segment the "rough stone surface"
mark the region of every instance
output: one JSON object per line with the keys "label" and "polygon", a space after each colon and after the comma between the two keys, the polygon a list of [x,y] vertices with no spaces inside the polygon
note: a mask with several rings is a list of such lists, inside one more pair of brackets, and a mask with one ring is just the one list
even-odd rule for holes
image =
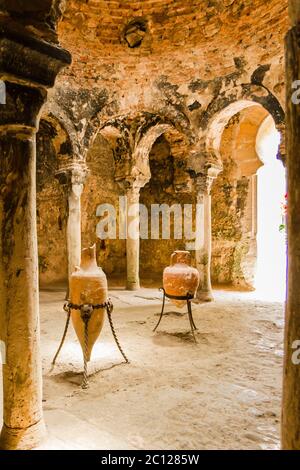
{"label": "rough stone surface", "polygon": [[256,106],[247,109],[232,118],[223,133],[220,149],[223,160],[223,170],[214,184],[212,190],[212,219],[213,241],[212,274],[212,282],[223,284],[231,284],[244,288],[253,288],[257,254],[257,244],[256,240],[257,230],[257,218],[253,210],[253,195],[256,199],[256,195],[251,192],[256,190],[256,172],[262,165],[256,150],[256,137],[260,126],[268,114],[263,108]]}
{"label": "rough stone surface", "polygon": [[67,255],[66,234],[67,212],[66,194],[63,187],[55,176],[59,166],[59,158],[56,151],[55,142],[59,140],[59,149],[61,147],[59,135],[53,127],[46,121],[42,121],[37,136],[37,220],[39,255],[39,272],[40,282],[42,285],[54,282],[60,282],[67,279]]}
{"label": "rough stone surface", "polygon": [[[0,21],[0,80],[4,84],[6,105],[1,104],[0,123],[1,169],[0,186],[1,264],[0,269],[1,312],[0,319],[1,325],[0,336],[6,347],[6,360],[3,366],[3,424],[0,437],[0,447],[7,450],[30,449],[40,444],[45,437],[46,433],[42,410],[42,381],[40,348],[38,294],[38,267],[36,213],[36,135],[42,106],[47,98],[47,88],[53,86],[56,76],[63,66],[70,63],[70,55],[58,46],[50,43],[55,39],[55,21],[53,17],[52,35],[47,34],[45,22],[41,21],[41,29],[46,33],[43,37],[28,31],[28,22],[18,21],[15,17],[15,13],[19,16],[20,2],[1,2]],[[52,3],[47,2],[45,8],[52,8]]]}
{"label": "rough stone surface", "polygon": [[[44,118],[63,128],[67,136],[69,157],[87,161],[90,171],[82,197],[83,211],[82,231],[84,243],[97,242],[98,261],[109,275],[125,272],[125,242],[112,240],[98,241],[95,235],[97,204],[104,202],[117,204],[120,191],[115,181],[141,174],[146,178],[152,177],[147,186],[141,190],[141,200],[149,202],[195,201],[191,191],[192,179],[210,164],[224,165],[224,174],[213,192],[214,236],[212,273],[214,282],[239,284],[246,287],[252,284],[255,259],[255,247],[249,236],[247,199],[249,179],[259,166],[255,160],[255,132],[265,116],[270,112],[278,128],[283,129],[285,96],[284,91],[283,38],[288,26],[287,2],[239,1],[191,2],[187,3],[180,0],[156,1],[113,1],[95,0],[87,3],[72,0],[68,3],[59,27],[59,39],[72,52],[73,62],[61,75],[44,112]],[[166,266],[171,252],[184,247],[184,243],[163,240],[141,243],[141,268],[156,275]],[[54,233],[59,213],[63,212],[62,203],[57,197],[53,213],[53,240],[57,238],[55,253],[64,252],[59,240],[60,229]],[[174,159],[174,167],[163,168],[170,160],[160,138],[162,134],[170,146],[170,154]],[[60,264],[60,273],[55,273],[50,266],[48,280],[65,276],[65,264]],[[229,175],[229,164],[236,162],[238,175]],[[239,114],[241,122],[227,130],[226,126]],[[170,170],[174,177],[168,190],[169,178],[162,175]],[[252,153],[250,168],[243,156]],[[40,242],[41,251],[45,252],[44,242]],[[151,262],[154,254],[158,264]]]}
{"label": "rough stone surface", "polygon": [[243,449],[273,450],[280,448],[280,402],[282,367],[283,315],[282,303],[262,301],[247,293],[215,292],[215,302],[192,308],[198,329],[196,346],[191,336],[187,316],[170,304],[166,305],[166,316],[158,333],[152,333],[161,308],[161,295],[157,289],[144,289],[138,294],[115,289],[110,292],[115,305],[114,320],[123,347],[131,362],[130,366],[122,363],[122,358],[114,343],[108,323],[104,327],[101,335],[94,348],[93,359],[89,366],[91,377],[88,391],[81,391],[82,369],[82,352],[74,331],[70,329],[67,340],[55,367],[51,370],[54,345],[58,345],[66,318],[61,310],[65,291],[49,290],[41,293],[42,347],[44,370],[44,407],[49,439],[43,448],[58,449],[129,450],[156,449],[162,450]]}
{"label": "rough stone surface", "polygon": [[[0,288],[6,309],[1,317],[1,335],[9,341],[8,365],[4,367],[4,424],[1,438],[3,447],[32,447],[44,431],[42,421],[38,339],[37,278],[37,257],[35,239],[34,133],[39,123],[41,107],[62,66],[70,65],[61,75],[44,108],[37,140],[37,203],[40,280],[44,284],[65,280],[80,252],[80,196],[85,182],[82,198],[82,221],[83,243],[90,244],[96,241],[98,262],[110,276],[131,277],[136,289],[139,285],[138,272],[140,263],[148,279],[160,275],[173,249],[185,249],[184,240],[153,241],[141,244],[115,240],[96,240],[97,207],[102,202],[117,205],[119,195],[126,193],[136,202],[155,203],[193,203],[202,199],[205,225],[201,234],[204,251],[198,250],[195,260],[206,285],[210,286],[210,187],[213,179],[221,171],[212,191],[213,236],[212,277],[214,282],[252,289],[256,257],[255,174],[261,164],[255,150],[255,140],[259,127],[267,115],[271,115],[282,136],[278,157],[285,161],[285,85],[283,39],[289,27],[288,8],[293,29],[288,36],[289,88],[299,67],[296,59],[299,46],[299,1],[282,0],[118,0],[0,0],[0,79],[6,81],[7,103],[0,116],[4,171],[0,178],[2,239],[0,249],[2,257]],[[298,199],[298,165],[296,161],[299,113],[292,109],[288,100],[290,136],[288,141],[291,202],[289,229],[293,237],[290,247],[290,286],[287,313],[287,353],[285,376],[284,448],[299,448],[299,372],[290,365],[290,343],[295,337],[299,325],[295,313],[298,307],[297,287]],[[241,447],[250,448],[249,440],[262,446],[276,445],[277,415],[271,428],[263,428],[264,443],[253,429],[240,439]],[[275,347],[265,343],[265,337],[272,327],[269,316],[260,318],[267,331],[255,331],[253,342],[259,337],[259,348],[248,352],[261,354],[265,374],[265,356]],[[253,396],[253,390],[230,382],[226,399],[231,405],[238,392],[238,416],[243,416],[245,397]],[[175,407],[167,409],[172,423],[178,415],[178,409],[186,412],[186,403],[175,400]],[[231,316],[230,304],[224,328],[231,322],[244,340],[245,329]],[[242,426],[254,424],[250,419],[238,422],[234,442]],[[211,440],[230,447],[217,433],[211,433]],[[33,432],[23,441],[20,435],[29,426]],[[143,448],[143,444],[129,438],[129,446]],[[204,338],[206,354],[211,338],[209,331]],[[216,353],[226,361],[226,345]],[[181,380],[182,388],[193,386],[195,382]],[[161,345],[174,348],[163,335]],[[270,404],[262,394],[258,406]],[[72,54],[74,62],[66,51],[58,46],[58,40]],[[242,385],[252,383],[253,377],[248,375]],[[224,376],[229,380],[233,371],[230,367]],[[212,335],[214,349],[219,330]],[[18,307],[12,317],[12,300]],[[255,364],[250,363],[252,373],[258,373]],[[268,392],[275,391],[268,379]],[[209,375],[208,390],[214,384]],[[199,424],[193,422],[193,430],[199,430]],[[183,448],[185,443],[180,439],[178,447]],[[212,447],[207,440],[202,447]],[[281,348],[275,351],[280,360]],[[238,345],[243,354],[244,343]],[[90,170],[87,177],[85,163]]]}

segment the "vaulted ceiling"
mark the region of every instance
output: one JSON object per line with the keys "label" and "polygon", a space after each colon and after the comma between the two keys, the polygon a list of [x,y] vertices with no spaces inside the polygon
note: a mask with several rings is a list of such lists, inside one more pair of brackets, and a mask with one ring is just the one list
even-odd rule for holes
{"label": "vaulted ceiling", "polygon": [[287,0],[188,0],[68,0],[64,17],[59,29],[59,33],[63,46],[71,51],[74,59],[74,75],[84,65],[88,74],[94,75],[100,61],[105,64],[109,75],[109,64],[118,67],[125,57],[126,74],[130,73],[130,67],[134,68],[155,62],[156,66],[150,65],[149,73],[154,67],[153,74],[160,73],[183,75],[189,74],[189,69],[200,70],[203,77],[210,78],[219,73],[229,73],[235,69],[234,59],[239,67],[243,67],[249,62],[261,64],[280,60],[283,56],[283,39],[288,27]]}

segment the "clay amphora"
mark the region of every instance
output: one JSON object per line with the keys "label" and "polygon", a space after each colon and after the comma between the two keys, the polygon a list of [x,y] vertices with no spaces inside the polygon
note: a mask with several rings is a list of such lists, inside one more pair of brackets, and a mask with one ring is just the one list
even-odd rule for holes
{"label": "clay amphora", "polygon": [[[81,266],[75,268],[75,272],[71,275],[70,282],[70,297],[71,303],[78,305],[85,304],[102,304],[106,302],[108,297],[108,289],[106,276],[100,267],[97,266],[96,255],[96,244],[92,247],[82,251]],[[91,318],[88,325],[88,339],[87,360],[89,361],[93,347],[102,330],[105,317],[105,309],[98,309],[93,311]],[[84,323],[82,319],[80,310],[71,310],[71,317],[74,328],[84,353],[85,349],[84,342]]]}
{"label": "clay amphora", "polygon": [[[200,282],[200,276],[198,270],[192,267],[191,266],[192,257],[188,251],[175,251],[171,257],[171,265],[164,270],[163,277],[163,284],[166,294],[173,296],[185,296],[188,294],[195,296]],[[186,301],[171,300],[172,303],[179,307],[186,305]]]}

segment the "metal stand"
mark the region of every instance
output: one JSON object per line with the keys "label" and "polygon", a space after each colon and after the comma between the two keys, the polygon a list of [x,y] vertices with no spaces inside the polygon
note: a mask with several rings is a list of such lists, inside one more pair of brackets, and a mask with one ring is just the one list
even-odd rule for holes
{"label": "metal stand", "polygon": [[87,390],[88,386],[88,358],[87,360],[88,354],[88,326],[94,309],[92,305],[83,305],[80,310],[81,318],[84,323],[84,349],[83,353],[84,363],[83,377],[82,388]]}
{"label": "metal stand", "polygon": [[156,326],[153,331],[155,332],[160,324],[162,320],[164,314],[165,304],[165,299],[167,298],[173,300],[177,300],[186,301],[187,303],[187,309],[191,330],[192,334],[195,342],[197,342],[194,331],[195,332],[197,328],[194,321],[192,311],[192,300],[194,299],[194,295],[193,295],[189,293],[188,292],[186,296],[173,296],[169,295],[166,293],[164,288],[160,288],[159,290],[163,292],[163,303],[161,312],[160,317]]}
{"label": "metal stand", "polygon": [[70,321],[71,315],[71,311],[68,307],[68,303],[66,303],[63,308],[67,313],[67,318],[65,327],[61,342],[59,347],[52,361],[52,365],[54,366],[62,348],[66,337]]}
{"label": "metal stand", "polygon": [[71,310],[80,310],[81,319],[84,323],[84,353],[83,351],[84,362],[83,379],[82,386],[83,390],[88,388],[88,371],[87,367],[88,337],[88,326],[94,310],[99,309],[105,308],[108,316],[108,318],[112,333],[118,348],[124,359],[126,363],[130,363],[124,352],[121,346],[116,333],[113,323],[112,319],[113,305],[110,299],[103,304],[93,305],[90,304],[78,305],[70,303],[66,303],[63,308],[68,313],[65,327],[62,339],[59,347],[53,359],[52,364],[55,365],[56,361],[63,346],[67,333],[70,322]]}

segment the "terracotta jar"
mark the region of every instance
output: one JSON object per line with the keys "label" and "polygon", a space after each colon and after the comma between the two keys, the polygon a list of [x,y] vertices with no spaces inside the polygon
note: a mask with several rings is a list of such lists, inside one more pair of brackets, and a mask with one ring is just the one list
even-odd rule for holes
{"label": "terracotta jar", "polygon": [[[191,267],[192,258],[190,252],[186,251],[175,251],[171,257],[171,265],[164,270],[163,277],[163,286],[167,295],[185,297],[188,293],[195,297],[200,281],[200,276],[198,270],[195,268]],[[171,300],[173,304],[179,307],[186,305],[186,301]]]}
{"label": "terracotta jar", "polygon": [[[108,289],[106,276],[101,268],[97,266],[96,255],[96,244],[92,247],[82,251],[81,266],[76,268],[75,272],[71,275],[70,282],[70,302],[77,305],[86,304],[102,304],[106,302],[108,297]],[[87,360],[89,361],[93,347],[101,332],[104,323],[105,315],[105,309],[98,309],[93,311],[88,326],[88,343]],[[71,313],[72,323],[84,353],[84,323],[82,319],[80,310],[72,310]]]}

